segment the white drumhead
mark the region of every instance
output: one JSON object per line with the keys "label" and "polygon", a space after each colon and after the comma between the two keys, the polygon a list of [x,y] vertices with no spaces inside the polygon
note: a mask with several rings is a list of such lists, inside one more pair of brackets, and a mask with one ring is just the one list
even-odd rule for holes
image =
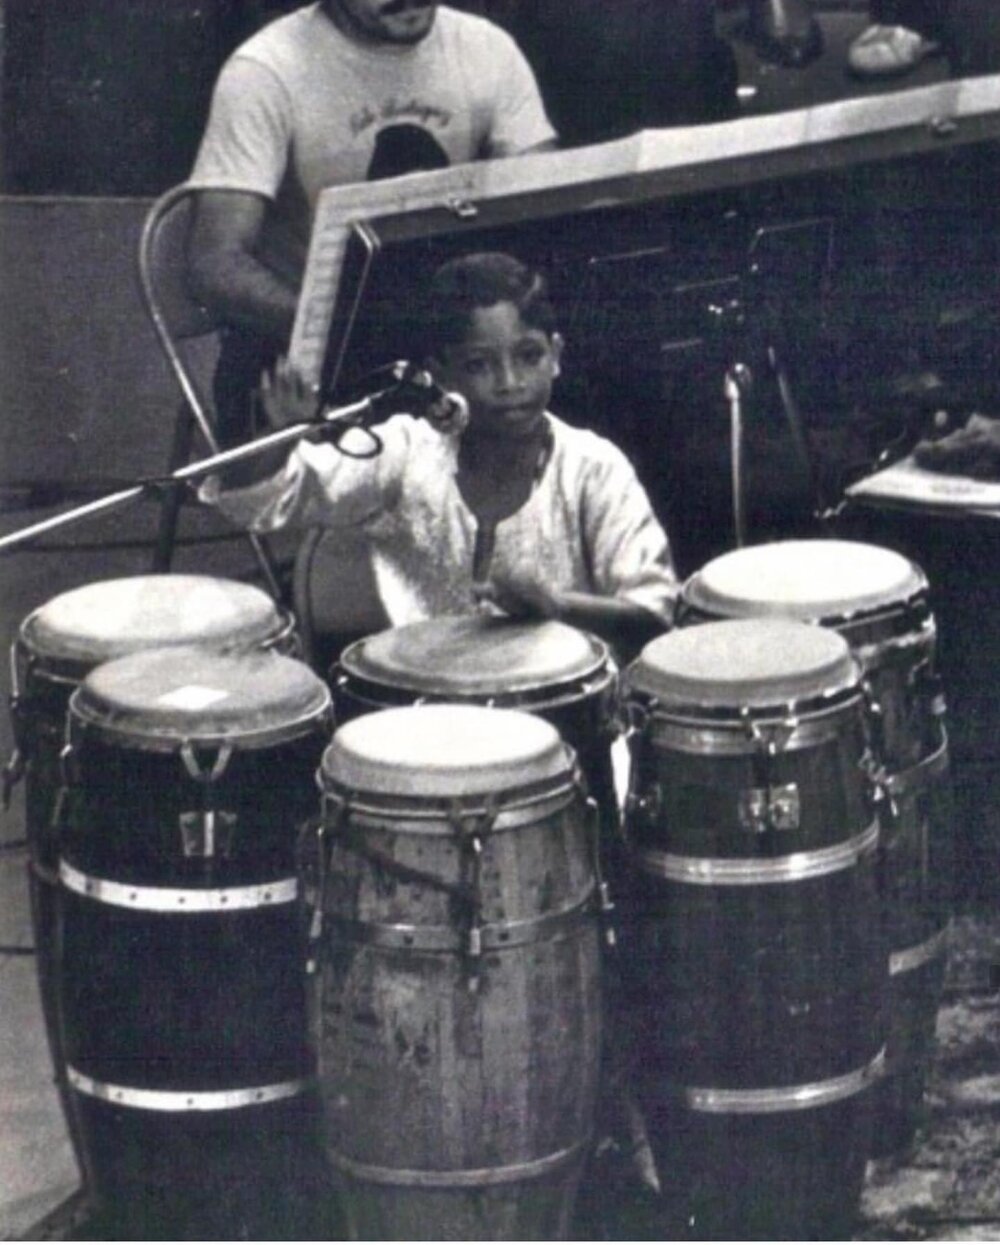
{"label": "white drumhead", "polygon": [[59,595],[33,612],[22,624],[20,635],[25,646],[38,656],[81,663],[88,667],[131,653],[162,646],[203,644],[212,647],[251,647],[265,642],[280,631],[283,619],[271,598],[258,588],[232,580],[200,575],[165,574],[128,577],[91,583]]}
{"label": "white drumhead", "polygon": [[326,685],[301,661],[264,650],[222,654],[199,648],[172,647],[135,653],[100,665],[88,674],[71,699],[72,716],[117,735],[141,740],[169,740],[192,741],[247,738],[285,733],[288,728],[323,717],[329,709],[330,693]]}
{"label": "white drumhead", "polygon": [[571,755],[555,728],[542,719],[519,711],[466,705],[438,704],[385,709],[351,720],[337,730],[321,764],[323,777],[339,787],[380,795],[415,796],[444,798],[505,792],[565,774],[571,765]]}
{"label": "white drumhead", "polygon": [[750,619],[710,622],[700,626],[673,631],[652,641],[626,673],[626,685],[668,704],[731,708],[777,705],[806,701],[848,689],[858,684],[859,672],[846,641],[836,632],[802,622],[782,619]]}
{"label": "white drumhead", "polygon": [[683,592],[686,602],[712,615],[731,618],[781,616],[817,622],[833,622],[882,607],[903,603],[928,586],[923,573],[910,560],[891,550],[860,542],[836,540],[802,540],[771,543],[734,550],[713,560],[691,577]]}
{"label": "white drumhead", "polygon": [[556,621],[523,622],[472,615],[431,619],[387,630],[355,642],[341,654],[341,665],[347,674],[402,690],[444,698],[499,697],[537,690],[586,677],[603,668],[608,660],[608,649],[597,638]]}

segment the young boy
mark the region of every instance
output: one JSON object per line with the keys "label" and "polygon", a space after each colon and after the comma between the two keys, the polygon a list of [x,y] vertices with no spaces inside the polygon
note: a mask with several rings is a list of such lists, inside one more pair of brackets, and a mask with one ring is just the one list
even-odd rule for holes
{"label": "young boy", "polygon": [[[263,533],[292,524],[363,532],[379,598],[391,625],[488,608],[521,618],[555,618],[602,636],[626,658],[670,624],[677,587],[668,541],[630,464],[616,446],[588,431],[571,427],[547,411],[563,348],[543,278],[506,254],[484,253],[449,261],[432,278],[426,315],[429,366],[439,384],[462,395],[469,405],[469,425],[458,435],[445,435],[409,415],[395,416],[377,429],[383,452],[368,460],[348,457],[333,446],[301,442],[271,478],[245,485],[246,471],[227,473],[225,491],[209,484],[202,494],[236,522]],[[312,416],[315,401],[285,366],[263,384],[263,405],[276,428]],[[256,475],[276,469],[273,458],[251,469]]]}

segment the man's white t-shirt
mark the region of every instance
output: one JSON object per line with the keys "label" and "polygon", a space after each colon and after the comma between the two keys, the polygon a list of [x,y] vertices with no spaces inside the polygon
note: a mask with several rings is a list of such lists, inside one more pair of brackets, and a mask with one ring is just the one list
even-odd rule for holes
{"label": "man's white t-shirt", "polygon": [[532,71],[514,41],[498,26],[482,18],[440,5],[430,34],[416,45],[356,43],[340,32],[317,2],[274,21],[241,46],[225,64],[215,88],[210,117],[189,184],[254,192],[275,202],[266,227],[264,257],[290,276],[300,270],[318,191],[328,186],[367,181],[414,170],[518,153],[554,138]]}

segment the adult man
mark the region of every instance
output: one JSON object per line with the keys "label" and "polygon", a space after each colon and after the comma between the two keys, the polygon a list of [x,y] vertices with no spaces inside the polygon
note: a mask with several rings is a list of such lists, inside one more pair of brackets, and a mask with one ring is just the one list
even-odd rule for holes
{"label": "adult man", "polygon": [[227,325],[215,386],[220,438],[226,444],[248,436],[248,402],[263,369],[287,343],[293,321],[315,199],[323,187],[551,147],[555,139],[530,69],[510,36],[484,19],[424,0],[320,0],[274,21],[238,49],[222,69],[191,181],[200,191],[189,250],[191,288]]}

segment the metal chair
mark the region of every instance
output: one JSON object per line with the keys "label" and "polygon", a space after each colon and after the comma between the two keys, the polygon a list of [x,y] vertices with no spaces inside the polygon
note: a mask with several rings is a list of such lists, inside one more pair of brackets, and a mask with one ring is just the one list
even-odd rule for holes
{"label": "metal chair", "polygon": [[[169,465],[171,472],[189,461],[197,429],[210,452],[218,452],[218,444],[213,430],[212,403],[203,392],[181,350],[181,342],[217,333],[221,325],[210,312],[190,295],[185,280],[187,241],[192,218],[195,191],[183,184],[165,192],[153,205],[146,218],[139,245],[138,268],[144,302],[158,340],[182,396],[175,423]],[[163,494],[153,566],[154,571],[169,571],[175,546],[181,501],[180,490],[169,487]],[[252,532],[247,535],[268,590],[279,600],[281,593],[273,562],[263,542]]]}

